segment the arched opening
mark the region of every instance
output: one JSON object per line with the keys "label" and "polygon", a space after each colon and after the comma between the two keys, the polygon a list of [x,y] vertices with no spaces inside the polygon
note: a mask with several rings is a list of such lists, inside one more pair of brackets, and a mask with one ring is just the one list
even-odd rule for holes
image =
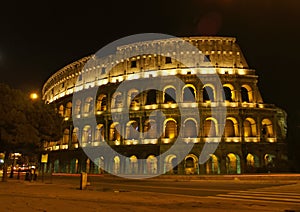
{"label": "arched opening", "polygon": [[274,136],[273,127],[271,120],[267,119],[263,119],[262,122],[262,135],[265,137],[272,137]]}
{"label": "arched opening", "polygon": [[107,109],[107,96],[104,94],[100,94],[97,99],[97,111],[106,111]]}
{"label": "arched opening", "polygon": [[165,169],[164,171],[169,173],[172,174],[177,174],[178,172],[178,168],[177,159],[176,155],[168,155],[165,159],[164,169]]}
{"label": "arched opening", "polygon": [[240,174],[241,172],[240,162],[240,158],[237,154],[229,153],[226,158],[226,162],[227,174]]}
{"label": "arched opening", "polygon": [[72,136],[72,144],[74,145],[79,143],[79,139],[78,141],[79,135],[79,130],[77,127],[73,129]]}
{"label": "arched opening", "polygon": [[176,103],[176,92],[174,88],[173,87],[169,87],[165,89],[164,92],[164,103]]}
{"label": "arched opening", "polygon": [[70,134],[70,130],[69,129],[65,129],[63,135],[62,144],[64,145],[69,144]]}
{"label": "arched opening", "polygon": [[243,85],[241,88],[241,98],[242,102],[253,102],[253,95],[252,88],[248,85]]}
{"label": "arched opening", "polygon": [[144,138],[149,139],[155,139],[160,137],[161,133],[158,133],[157,130],[157,125],[155,120],[148,120],[145,122],[144,129]]}
{"label": "arched opening", "polygon": [[213,154],[211,154],[209,159],[206,163],[206,173],[209,174],[220,174],[220,165],[219,160],[217,156]]}
{"label": "arched opening", "polygon": [[177,137],[177,124],[175,120],[169,119],[171,120],[169,120],[165,123],[164,138],[168,138],[172,139],[176,137]]}
{"label": "arched opening", "polygon": [[255,155],[248,153],[246,158],[247,172],[253,173],[257,171],[255,170],[260,166],[259,163],[259,158]]}
{"label": "arched opening", "polygon": [[233,97],[232,93],[231,88],[227,86],[223,86],[224,93],[225,97],[225,100],[232,102],[233,101]]}
{"label": "arched opening", "polygon": [[214,102],[215,97],[214,92],[213,86],[212,88],[210,85],[205,85],[203,88],[203,102],[208,102],[206,101]]}
{"label": "arched opening", "polygon": [[121,139],[120,131],[120,127],[119,123],[113,123],[110,125],[110,129],[109,140],[112,141],[120,141]]}
{"label": "arched opening", "polygon": [[147,164],[147,174],[157,174],[157,159],[154,155],[150,155],[146,160]]}
{"label": "arched opening", "polygon": [[156,94],[156,90],[152,89],[147,91],[146,100],[146,105],[157,104]]}
{"label": "arched opening", "polygon": [[128,91],[128,106],[131,107],[138,107],[140,104],[139,92],[137,89],[132,89]]}
{"label": "arched opening", "polygon": [[64,117],[64,107],[65,106],[61,105],[60,104],[58,112],[60,115],[60,116]]}
{"label": "arched opening", "polygon": [[246,118],[244,121],[243,125],[244,127],[244,137],[253,137],[257,136],[256,128],[256,124],[254,119],[250,118]]}
{"label": "arched opening", "polygon": [[74,110],[76,111],[74,111],[75,115],[79,115],[81,112],[81,101],[80,100],[76,100],[75,106]]}
{"label": "arched opening", "polygon": [[84,113],[91,113],[93,110],[93,98],[92,97],[88,97],[85,99],[84,106]]}
{"label": "arched opening", "polygon": [[129,121],[126,126],[126,139],[130,140],[134,139],[132,140],[138,140],[139,138],[139,133],[140,135],[139,125],[137,121]]}
{"label": "arched opening", "polygon": [[97,167],[97,172],[95,173],[102,174],[103,174],[105,169],[104,157],[103,156],[99,156],[101,157],[95,159],[95,160]]}
{"label": "arched opening", "polygon": [[198,134],[197,125],[194,120],[189,119],[184,122],[184,137],[187,138],[197,138]]}
{"label": "arched opening", "polygon": [[119,156],[115,156],[113,159],[113,165],[112,170],[113,168],[112,173],[115,174],[119,174],[120,172],[120,160]]}
{"label": "arched opening", "polygon": [[71,116],[72,106],[72,102],[68,102],[66,105],[65,116],[66,118],[70,118]]}
{"label": "arched opening", "polygon": [[98,142],[103,142],[104,140],[104,135],[105,133],[104,126],[103,124],[99,124],[96,126],[95,133],[95,141]]}
{"label": "arched opening", "polygon": [[226,121],[224,133],[225,137],[237,137],[238,135],[238,123],[236,119],[231,117],[230,117],[226,119]]}
{"label": "arched opening", "polygon": [[249,102],[249,98],[248,91],[245,87],[241,87],[241,94],[242,102]]}
{"label": "arched opening", "polygon": [[212,118],[207,118],[204,122],[204,137],[216,137],[217,135],[217,127],[216,127],[217,125],[216,120]]}
{"label": "arched opening", "polygon": [[188,155],[187,157],[186,155],[185,162],[184,166],[185,168],[185,174],[196,174],[198,171],[198,158],[194,155]]}
{"label": "arched opening", "polygon": [[265,154],[264,158],[265,166],[268,172],[270,172],[274,169],[275,165],[275,160],[276,156],[271,154]]}
{"label": "arched opening", "polygon": [[130,160],[130,164],[129,171],[130,169],[129,173],[132,174],[137,174],[138,172],[138,161],[136,156],[134,155],[130,157],[129,162]]}
{"label": "arched opening", "polygon": [[83,128],[82,135],[82,144],[89,143],[93,142],[92,141],[92,131],[90,126],[88,125],[87,125]]}
{"label": "arched opening", "polygon": [[111,107],[114,108],[119,108],[123,107],[122,94],[120,92],[116,92],[115,94],[114,92],[112,99],[112,103]]}
{"label": "arched opening", "polygon": [[193,102],[197,101],[195,99],[196,93],[195,89],[193,85],[188,85],[184,87],[183,92],[183,102]]}

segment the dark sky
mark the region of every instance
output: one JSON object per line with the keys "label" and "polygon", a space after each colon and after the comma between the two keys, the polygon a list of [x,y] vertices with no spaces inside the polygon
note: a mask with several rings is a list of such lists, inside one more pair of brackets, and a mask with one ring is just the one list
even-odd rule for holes
{"label": "dark sky", "polygon": [[273,103],[281,107],[291,114],[300,106],[296,103],[300,84],[297,75],[300,71],[298,66],[300,51],[300,2],[296,0],[184,0],[114,1],[46,1],[20,1],[14,0],[6,3],[1,2],[0,11],[0,59],[1,81],[9,84],[13,87],[27,91],[40,89],[49,76],[64,66],[82,57],[95,53],[103,46],[117,39],[130,35],[140,33],[163,33],[175,36],[204,35],[234,36],[241,47],[250,67],[256,70],[259,77],[259,86],[263,97],[266,103]]}

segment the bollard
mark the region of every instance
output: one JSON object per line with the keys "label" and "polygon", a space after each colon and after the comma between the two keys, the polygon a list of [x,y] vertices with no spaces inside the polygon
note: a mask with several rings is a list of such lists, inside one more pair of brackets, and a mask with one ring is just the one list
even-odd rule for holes
{"label": "bollard", "polygon": [[83,172],[81,173],[80,184],[80,190],[82,190],[86,189],[87,183],[87,173]]}

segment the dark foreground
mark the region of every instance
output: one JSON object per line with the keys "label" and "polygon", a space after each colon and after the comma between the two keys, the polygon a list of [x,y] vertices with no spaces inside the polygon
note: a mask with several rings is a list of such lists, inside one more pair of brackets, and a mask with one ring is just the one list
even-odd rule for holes
{"label": "dark foreground", "polygon": [[211,178],[175,177],[167,177],[153,178],[142,180],[133,180],[115,177],[108,175],[102,175],[88,176],[88,182],[89,184],[85,190],[80,190],[80,175],[69,176],[63,175],[51,176],[46,176],[42,179],[40,176],[36,181],[30,182],[23,179],[8,179],[8,182],[0,182],[0,211],[66,211],[161,211],[276,211],[283,211],[287,212],[296,211],[300,211],[300,180],[296,177],[283,176],[277,177],[272,176],[256,177],[249,178],[245,177],[234,178],[226,177]]}

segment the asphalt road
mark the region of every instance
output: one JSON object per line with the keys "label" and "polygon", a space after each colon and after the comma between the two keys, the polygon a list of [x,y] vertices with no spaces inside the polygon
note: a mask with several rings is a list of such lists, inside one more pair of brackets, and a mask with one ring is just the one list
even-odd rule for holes
{"label": "asphalt road", "polygon": [[22,175],[20,179],[10,177],[7,183],[0,183],[0,202],[4,204],[0,211],[52,211],[56,212],[63,211],[84,212],[95,211],[141,211],[145,212],[160,211],[199,211],[204,212],[208,211],[221,212],[225,211],[236,212],[250,212],[254,211],[273,212],[300,212],[300,179],[290,180],[290,176],[280,177],[275,179],[270,176],[263,180],[245,179],[246,175],[238,178],[218,177],[218,179],[201,179],[197,177],[192,178],[188,178],[180,176],[165,176],[157,179],[153,178],[140,180],[136,180],[121,178],[109,175],[88,176],[88,185],[86,189],[80,191],[80,175],[62,175],[38,177],[37,181],[28,182],[24,180]]}
{"label": "asphalt road", "polygon": [[[224,194],[237,191],[245,191],[253,189],[265,188],[284,185],[292,184],[292,182],[256,181],[248,181],[226,180],[191,180],[169,179],[162,179],[158,180],[152,179],[147,179],[135,180],[115,177],[107,176],[88,176],[88,180],[89,184],[87,189],[91,190],[100,191],[108,191],[110,190],[123,192],[138,191],[160,193],[177,195],[194,196],[215,196],[220,194]],[[52,182],[56,184],[64,184],[67,182],[73,186],[80,185],[80,176],[52,176]],[[50,178],[45,178],[45,182],[49,182]]]}

